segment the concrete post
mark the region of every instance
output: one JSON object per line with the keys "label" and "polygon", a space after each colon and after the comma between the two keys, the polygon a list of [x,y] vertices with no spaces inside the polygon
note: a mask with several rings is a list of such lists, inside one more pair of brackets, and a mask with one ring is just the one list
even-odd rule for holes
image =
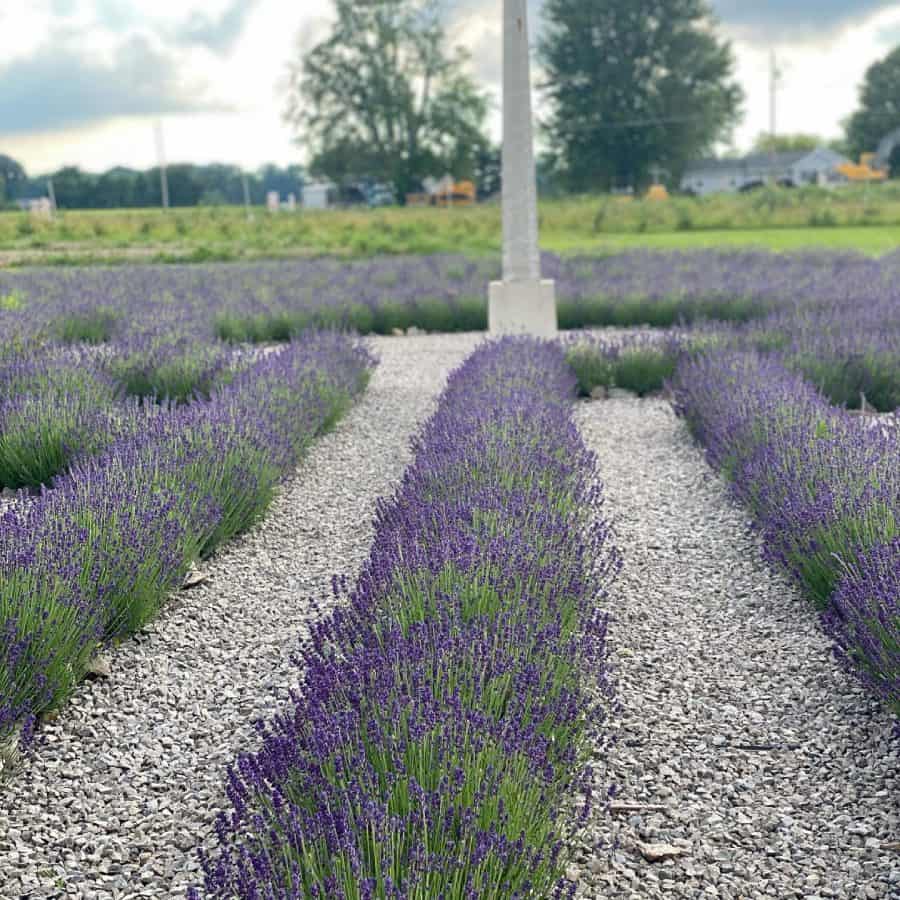
{"label": "concrete post", "polygon": [[489,309],[489,330],[494,334],[522,333],[542,337],[555,337],[557,326],[554,282],[541,279],[539,251],[536,176],[534,153],[527,12],[527,0],[504,0],[503,103],[503,186],[502,197],[503,237],[503,281],[490,284]]}

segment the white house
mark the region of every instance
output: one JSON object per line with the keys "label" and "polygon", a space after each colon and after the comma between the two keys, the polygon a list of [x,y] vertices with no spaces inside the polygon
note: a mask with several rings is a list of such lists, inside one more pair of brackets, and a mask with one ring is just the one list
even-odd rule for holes
{"label": "white house", "polygon": [[308,209],[328,209],[334,202],[337,195],[337,187],[330,181],[305,182],[303,186],[302,200],[303,206]]}
{"label": "white house", "polygon": [[774,154],[759,153],[736,159],[708,159],[689,164],[681,180],[681,189],[686,192],[702,195],[720,192],[737,192],[774,181],[780,185],[797,186],[814,184],[823,185],[843,183],[847,179],[837,171],[837,167],[850,161],[845,157],[825,146],[809,151],[783,152]]}

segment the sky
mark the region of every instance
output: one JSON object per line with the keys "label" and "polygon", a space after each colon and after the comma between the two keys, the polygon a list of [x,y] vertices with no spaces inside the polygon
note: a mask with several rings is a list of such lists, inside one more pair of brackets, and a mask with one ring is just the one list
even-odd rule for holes
{"label": "sky", "polygon": [[[167,161],[232,163],[253,169],[268,161],[283,165],[304,160],[283,117],[287,63],[328,34],[333,8],[332,0],[153,0],[0,0],[0,152],[15,157],[33,174],[72,164],[96,172],[118,165],[144,169],[157,163],[154,123],[161,120]],[[734,146],[745,150],[769,122],[769,57],[774,49],[782,72],[778,98],[778,131],[839,136],[841,121],[854,110],[865,69],[900,43],[900,3],[863,0],[711,0],[723,35],[733,42],[738,78],[746,93],[744,121],[735,132]],[[472,73],[493,97],[490,130],[499,139],[500,21],[502,0],[445,0],[451,40],[470,49]],[[539,32],[541,0],[530,0],[533,36]]]}

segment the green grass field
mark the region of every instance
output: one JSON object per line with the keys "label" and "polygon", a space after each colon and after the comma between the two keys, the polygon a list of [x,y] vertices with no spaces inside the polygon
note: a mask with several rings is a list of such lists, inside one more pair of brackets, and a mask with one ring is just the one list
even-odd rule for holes
{"label": "green grass field", "polygon": [[[242,208],[214,207],[169,210],[63,211],[52,221],[43,221],[22,212],[0,213],[0,265],[63,263],[164,261],[204,261],[291,257],[322,254],[356,256],[441,253],[496,254],[501,244],[500,206],[489,204],[467,209],[360,209],[271,214],[257,208],[249,219]],[[867,189],[764,189],[747,195],[698,198],[677,197],[662,202],[618,197],[586,197],[541,201],[540,212],[542,247],[557,253],[605,253],[637,248],[682,249],[717,247],[760,247],[779,251],[809,248],[834,248],[879,255],[900,246],[900,181]]]}
{"label": "green grass field", "polygon": [[752,229],[740,229],[632,234],[598,235],[591,239],[554,240],[551,244],[544,240],[545,248],[560,253],[608,253],[642,248],[664,250],[688,250],[692,249],[754,247],[776,251],[790,251],[808,249],[852,250],[875,256],[900,248],[900,226],[849,226],[845,227],[791,227]]}

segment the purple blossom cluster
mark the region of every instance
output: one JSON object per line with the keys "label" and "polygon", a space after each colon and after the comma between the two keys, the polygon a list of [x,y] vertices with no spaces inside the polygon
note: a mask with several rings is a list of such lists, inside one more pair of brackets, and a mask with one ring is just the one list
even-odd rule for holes
{"label": "purple blossom cluster", "polygon": [[190,563],[250,526],[265,512],[277,481],[291,469],[311,440],[331,425],[365,384],[374,360],[350,338],[334,333],[314,333],[262,357],[224,386],[214,389],[209,400],[186,405],[122,403],[130,425],[99,454],[82,456],[37,497],[15,503],[0,518],[0,714],[0,735],[64,699],[84,672],[85,665],[102,640],[140,629],[181,581]]}
{"label": "purple blossom cluster", "polygon": [[559,346],[525,339],[507,339],[480,347],[451,377],[436,412],[414,440],[415,458],[393,498],[379,503],[372,551],[354,587],[335,577],[336,608],[316,625],[295,656],[301,678],[288,707],[258,727],[261,748],[240,756],[227,772],[229,810],[218,815],[216,847],[201,853],[206,883],[188,896],[260,898],[458,898],[566,896],[572,893],[561,881],[563,809],[575,790],[591,793],[585,753],[587,734],[602,732],[605,706],[589,689],[605,683],[606,615],[598,608],[619,562],[601,515],[603,499],[593,460],[570,417],[576,382]]}
{"label": "purple blossom cluster", "polygon": [[766,558],[788,571],[822,611],[826,627],[835,638],[843,656],[887,703],[900,713],[900,609],[897,590],[900,580],[900,420],[873,421],[832,405],[802,376],[789,370],[776,357],[727,349],[682,358],[675,382],[676,408],[705,448],[709,461],[730,479],[735,496],[749,507],[763,536]]}

